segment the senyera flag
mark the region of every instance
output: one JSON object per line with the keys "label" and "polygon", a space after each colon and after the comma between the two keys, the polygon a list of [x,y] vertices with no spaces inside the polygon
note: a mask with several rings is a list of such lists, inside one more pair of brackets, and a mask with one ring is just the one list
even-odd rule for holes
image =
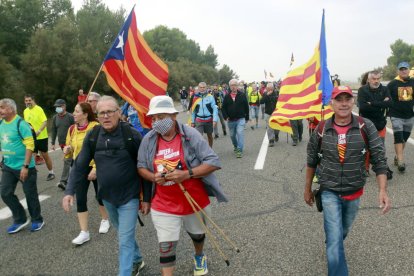
{"label": "senyera flag", "polygon": [[122,28],[105,58],[102,69],[106,75],[108,83],[114,91],[135,108],[138,112],[141,124],[145,128],[151,128],[151,119],[146,116],[150,100],[154,96],[166,94],[169,73],[167,65],[152,51],[137,28],[136,16],[133,8]]}
{"label": "senyera flag", "polygon": [[313,55],[307,63],[288,72],[287,76],[283,79],[276,108],[269,120],[269,124],[272,128],[287,132],[292,133],[288,120],[292,120],[315,117],[320,121],[323,114],[324,119],[331,117],[333,112],[330,106],[326,106],[329,102],[333,87],[331,82],[330,75],[327,65],[327,57],[325,35],[324,13],[323,11],[320,40],[316,48]]}

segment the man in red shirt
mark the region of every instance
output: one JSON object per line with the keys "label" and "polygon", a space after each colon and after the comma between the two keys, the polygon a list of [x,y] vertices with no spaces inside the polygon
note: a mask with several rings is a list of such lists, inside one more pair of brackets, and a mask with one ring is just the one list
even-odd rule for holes
{"label": "man in red shirt", "polygon": [[[196,129],[178,123],[176,119],[178,112],[175,108],[172,99],[166,96],[157,96],[151,99],[147,115],[151,116],[153,129],[144,137],[138,155],[138,171],[142,177],[154,183],[155,187],[151,205],[151,214],[153,223],[157,232],[160,250],[160,262],[162,275],[173,275],[176,257],[175,253],[180,234],[180,229],[182,224],[192,239],[195,248],[194,263],[194,275],[204,275],[208,273],[206,256],[203,252],[205,235],[204,228],[182,190],[177,183],[181,183],[198,205],[208,213],[210,212],[210,202],[209,195],[215,195],[219,201],[227,201],[213,172],[220,169],[221,165],[217,155],[208,145],[206,141]],[[209,192],[212,187],[214,192]],[[205,183],[209,183],[208,187]]]}
{"label": "man in red shirt", "polygon": [[85,95],[83,89],[79,89],[79,93],[78,91],[79,94],[77,99],[78,99],[77,103],[80,104],[78,103],[86,102],[87,95]]}
{"label": "man in red shirt", "polygon": [[319,179],[324,219],[324,227],[326,239],[326,252],[328,267],[328,275],[348,275],[348,271],[343,242],[347,235],[358,212],[360,200],[367,177],[365,166],[365,157],[367,150],[362,131],[366,132],[371,159],[379,188],[378,202],[383,214],[390,210],[390,201],[387,194],[387,167],[384,145],[373,123],[369,119],[360,118],[352,114],[354,103],[352,91],[349,87],[341,86],[333,88],[331,104],[334,111],[333,117],[325,121],[321,130],[319,125],[311,137],[307,149],[307,160],[306,181],[304,195],[304,201],[312,207],[314,200],[311,187],[316,168],[319,164]]}

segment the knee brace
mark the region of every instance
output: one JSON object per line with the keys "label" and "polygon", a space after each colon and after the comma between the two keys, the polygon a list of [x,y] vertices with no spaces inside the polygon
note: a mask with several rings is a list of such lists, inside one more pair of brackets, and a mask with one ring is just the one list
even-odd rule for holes
{"label": "knee brace", "polygon": [[403,131],[403,135],[404,143],[407,141],[411,134],[411,132],[407,132]]}
{"label": "knee brace", "polygon": [[203,242],[205,238],[205,234],[193,234],[188,232],[189,235],[192,240],[197,243],[201,243]]}
{"label": "knee brace", "polygon": [[176,259],[176,251],[177,241],[173,241],[171,242],[160,242],[159,244],[160,258],[160,266],[163,267],[170,267],[175,265]]}
{"label": "knee brace", "polygon": [[398,132],[394,132],[394,144],[398,144],[406,142],[404,140],[404,132],[402,131],[396,131]]}

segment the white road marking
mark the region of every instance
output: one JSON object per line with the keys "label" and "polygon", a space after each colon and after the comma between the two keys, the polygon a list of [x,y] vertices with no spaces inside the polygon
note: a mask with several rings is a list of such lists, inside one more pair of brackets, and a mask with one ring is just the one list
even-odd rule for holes
{"label": "white road marking", "polygon": [[[12,214],[9,208],[7,207],[0,209],[0,220],[3,220],[8,218],[12,216]],[[45,200],[51,197],[48,195],[39,195],[39,200],[40,202]],[[24,209],[27,209],[27,206],[26,199],[24,198],[19,202],[23,205]]]}
{"label": "white road marking", "polygon": [[265,135],[259,152],[254,168],[256,170],[261,170],[263,169],[267,153],[269,144],[267,132],[265,132]]}

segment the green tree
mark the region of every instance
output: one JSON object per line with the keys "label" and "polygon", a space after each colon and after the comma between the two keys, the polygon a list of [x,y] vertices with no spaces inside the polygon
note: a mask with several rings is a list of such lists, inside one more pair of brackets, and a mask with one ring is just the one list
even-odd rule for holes
{"label": "green tree", "polygon": [[413,64],[414,60],[414,45],[411,45],[407,43],[400,39],[399,39],[394,42],[394,43],[390,45],[391,51],[391,55],[387,60],[387,66],[385,66],[383,71],[384,73],[383,75],[384,79],[389,80],[393,79],[396,76],[397,66],[399,62],[406,61],[410,63],[411,64]]}
{"label": "green tree", "polygon": [[7,58],[0,53],[0,98],[11,98],[15,99],[16,103],[18,106],[18,112],[23,110],[23,102],[24,90],[22,84],[22,75],[20,71],[16,69],[13,65],[9,63]]}
{"label": "green tree", "polygon": [[221,83],[225,83],[228,84],[228,83],[231,79],[236,78],[236,80],[239,76],[232,70],[230,68],[228,65],[224,64],[220,70],[218,72],[218,79],[219,77],[218,83],[223,84]]}
{"label": "green tree", "polygon": [[58,17],[69,15],[73,15],[73,9],[70,0],[2,0],[0,3],[0,46],[3,50],[4,55],[8,57],[11,64],[20,70],[20,55],[24,53],[32,35],[38,28],[51,27],[55,24]]}
{"label": "green tree", "polygon": [[169,78],[168,90],[170,95],[177,98],[180,87],[189,85],[196,86],[199,82],[203,81],[210,84],[223,81],[227,82],[236,75],[226,64],[219,70],[216,69],[218,63],[216,54],[212,45],[208,46],[205,52],[201,50],[199,44],[188,38],[183,32],[176,28],[170,29],[165,26],[159,26],[142,34],[153,51],[168,64],[170,73]]}

